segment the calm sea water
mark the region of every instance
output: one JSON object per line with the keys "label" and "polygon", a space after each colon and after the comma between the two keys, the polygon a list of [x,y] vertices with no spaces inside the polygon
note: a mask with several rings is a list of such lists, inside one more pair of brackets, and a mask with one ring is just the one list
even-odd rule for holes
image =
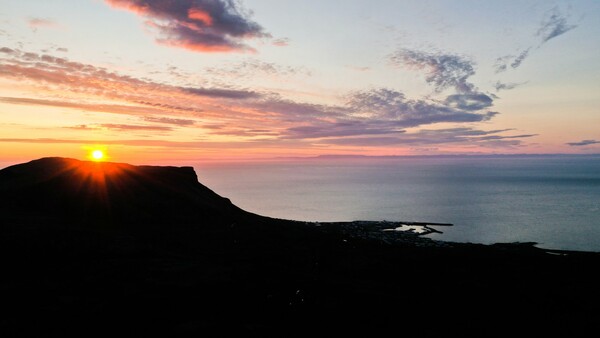
{"label": "calm sea water", "polygon": [[572,250],[600,251],[600,156],[573,157],[569,156],[552,156],[548,157],[452,158],[332,159],[278,161],[257,163],[201,164],[194,165],[200,181],[222,196],[230,198],[233,203],[246,210],[271,217],[310,221],[332,221],[375,220],[453,223],[454,227],[438,227],[444,234],[427,235],[432,238],[451,241],[481,243],[516,242],[537,242],[539,247]]}

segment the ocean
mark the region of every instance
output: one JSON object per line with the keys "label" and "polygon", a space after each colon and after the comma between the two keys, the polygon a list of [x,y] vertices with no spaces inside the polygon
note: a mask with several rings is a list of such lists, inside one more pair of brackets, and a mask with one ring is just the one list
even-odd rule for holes
{"label": "ocean", "polygon": [[563,250],[600,251],[600,155],[579,156],[556,155],[552,156],[504,156],[363,158],[331,157],[239,163],[198,163],[194,165],[199,181],[245,210],[270,217],[316,222],[365,220],[452,223],[453,227],[436,227],[443,234],[429,234],[430,238],[448,241],[477,243],[536,242],[538,247]]}

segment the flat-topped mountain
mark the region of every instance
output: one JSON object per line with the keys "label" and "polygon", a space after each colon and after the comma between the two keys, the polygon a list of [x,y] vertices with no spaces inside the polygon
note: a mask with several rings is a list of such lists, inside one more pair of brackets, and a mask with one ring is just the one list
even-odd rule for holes
{"label": "flat-topped mountain", "polygon": [[67,158],[51,157],[40,159],[6,168],[0,171],[0,208],[5,209],[9,212],[21,211],[28,214],[61,217],[65,220],[81,222],[127,223],[188,222],[222,222],[252,216],[235,206],[227,199],[220,196],[199,182],[192,167],[135,166],[121,163],[82,161]]}
{"label": "flat-topped mountain", "polygon": [[309,223],[275,219],[246,212],[200,183],[191,167],[134,166],[120,163],[100,163],[61,158],[43,158],[0,170],[0,293],[0,337],[93,336],[121,335],[151,337],[232,336],[289,337],[356,334],[366,337],[401,335],[416,337],[464,335],[477,337],[560,335],[568,336],[589,335],[600,314],[600,279],[595,268],[600,265],[599,253],[542,250],[529,243],[500,243],[492,245],[437,242],[416,234],[385,231],[379,222]]}

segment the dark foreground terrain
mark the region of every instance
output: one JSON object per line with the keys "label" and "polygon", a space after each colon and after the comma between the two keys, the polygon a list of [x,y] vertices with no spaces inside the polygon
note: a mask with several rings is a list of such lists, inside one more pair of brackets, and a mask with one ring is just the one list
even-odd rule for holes
{"label": "dark foreground terrain", "polygon": [[411,233],[383,232],[382,224],[373,222],[312,224],[267,218],[243,211],[199,183],[192,168],[136,166],[123,164],[83,162],[64,158],[45,158],[0,170],[0,337],[111,337],[227,337],[354,336],[364,337],[481,336],[595,336],[600,328],[600,253],[548,251],[527,243],[485,245],[437,242]]}

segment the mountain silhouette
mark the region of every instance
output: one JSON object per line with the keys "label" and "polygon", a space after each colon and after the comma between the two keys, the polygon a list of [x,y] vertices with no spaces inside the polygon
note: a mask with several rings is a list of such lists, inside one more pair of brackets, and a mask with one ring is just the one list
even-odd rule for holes
{"label": "mountain silhouette", "polygon": [[30,213],[61,217],[65,219],[80,222],[104,222],[144,224],[162,222],[166,220],[173,223],[189,221],[190,219],[217,222],[222,222],[252,216],[235,206],[227,199],[220,196],[199,182],[192,167],[183,167],[136,166],[120,163],[81,161],[67,158],[51,157],[32,161],[28,163],[12,166],[0,171],[0,188],[3,207]]}
{"label": "mountain silhouette", "polygon": [[0,337],[100,336],[115,335],[153,337],[229,337],[233,336],[288,337],[335,335],[387,336],[391,334],[421,337],[448,335],[487,336],[589,335],[600,313],[600,278],[594,268],[600,264],[600,253],[544,250],[531,243],[499,243],[491,245],[434,241],[413,233],[383,232],[379,222],[310,223],[278,219],[246,212],[200,183],[192,167],[133,166],[128,164],[81,161],[67,158],[49,157],[0,169],[0,285]]}

